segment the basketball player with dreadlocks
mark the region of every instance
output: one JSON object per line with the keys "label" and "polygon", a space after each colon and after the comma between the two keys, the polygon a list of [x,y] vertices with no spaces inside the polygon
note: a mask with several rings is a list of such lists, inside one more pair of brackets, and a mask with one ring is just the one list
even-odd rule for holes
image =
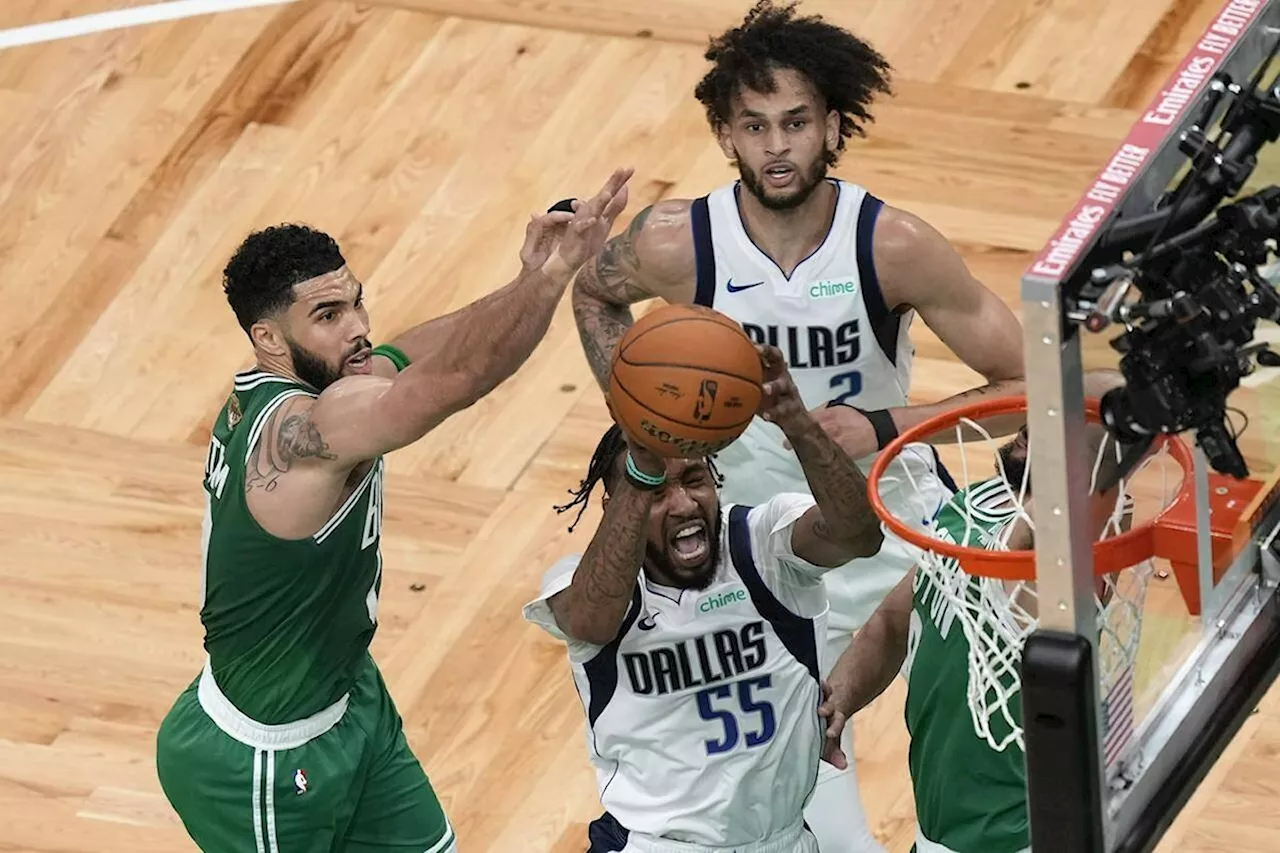
{"label": "basketball player with dreadlocks", "polygon": [[[765,0],[752,9],[740,26],[713,39],[705,56],[714,64],[694,92],[726,157],[735,162],[741,179],[693,200],[664,200],[642,211],[576,277],[572,302],[587,358],[602,388],[607,388],[611,354],[633,320],[629,305],[652,297],[710,306],[741,323],[755,341],[783,350],[803,400],[865,471],[876,453],[902,430],[974,398],[1022,393],[1022,331],[1010,308],[969,273],[959,255],[935,229],[905,210],[889,206],[857,184],[826,177],[852,135],[863,135],[874,96],[890,92],[889,65],[872,47],[844,29]],[[826,575],[831,604],[829,660],[834,661],[879,603],[916,562],[917,549],[890,535],[879,554]],[[799,462],[776,426],[756,419],[740,439],[717,456],[727,501],[759,505],[775,493],[805,489]],[[883,853],[866,825],[853,772],[825,769],[807,816],[827,853]],[[986,385],[932,405],[907,406],[913,352],[907,329],[916,313],[960,360],[986,379]],[[951,494],[931,448],[922,445],[918,452],[902,454],[895,467],[912,466],[912,479],[928,494],[882,494],[883,500],[910,505],[923,496],[934,510]]]}
{"label": "basketball player with dreadlocks", "polygon": [[861,471],[807,411],[777,347],[760,347],[765,379],[760,415],[784,432],[800,458],[809,493],[778,494],[756,507],[720,502],[715,469],[709,459],[659,459],[613,427],[604,436],[572,505],[584,505],[598,481],[605,485],[604,516],[584,554],[562,560],[546,572],[540,596],[525,607],[525,617],[567,644],[570,664],[588,722],[588,745],[606,812],[590,826],[590,853],[691,853],[711,848],[739,853],[813,853],[820,848],[802,818],[823,754],[839,745],[825,742],[818,712],[827,600],[821,577],[832,568],[877,552],[883,537]]}

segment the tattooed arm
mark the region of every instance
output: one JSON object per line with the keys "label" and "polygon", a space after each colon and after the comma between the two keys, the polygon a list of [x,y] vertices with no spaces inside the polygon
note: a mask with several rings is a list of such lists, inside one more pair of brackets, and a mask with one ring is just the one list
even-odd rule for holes
{"label": "tattooed arm", "polygon": [[[650,510],[657,492],[634,488],[626,477],[619,475],[609,495],[601,523],[576,569],[570,586],[550,599],[548,603],[561,630],[573,639],[603,646],[614,638],[625,616],[644,558]],[[657,476],[665,475],[665,465],[661,459],[632,444],[631,455],[641,472]]]}
{"label": "tattooed arm", "polygon": [[838,567],[856,558],[871,556],[879,552],[883,539],[878,517],[869,503],[867,480],[850,457],[806,410],[780,350],[771,346],[758,346],[762,361],[764,381],[760,417],[779,426],[796,453],[817,505],[797,520],[792,532],[791,548],[795,556],[815,566]]}
{"label": "tattooed arm", "polygon": [[689,215],[690,201],[670,200],[657,203],[639,212],[626,230],[608,241],[596,258],[587,262],[578,273],[572,292],[573,311],[587,360],[602,390],[607,388],[611,358],[618,343],[633,323],[630,305],[655,297],[663,298],[670,302],[687,303],[692,301],[695,288],[695,259]]}

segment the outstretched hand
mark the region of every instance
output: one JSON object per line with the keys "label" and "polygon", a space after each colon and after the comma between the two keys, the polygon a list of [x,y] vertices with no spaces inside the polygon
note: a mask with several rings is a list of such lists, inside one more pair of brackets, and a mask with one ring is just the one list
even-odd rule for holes
{"label": "outstretched hand", "polygon": [[618,216],[626,207],[629,193],[627,183],[634,171],[630,167],[615,170],[598,194],[585,201],[576,199],[571,202],[572,212],[557,210],[533,215],[527,227],[525,241],[520,253],[521,263],[526,270],[545,269],[550,265],[559,267],[570,276],[589,259],[601,250]]}

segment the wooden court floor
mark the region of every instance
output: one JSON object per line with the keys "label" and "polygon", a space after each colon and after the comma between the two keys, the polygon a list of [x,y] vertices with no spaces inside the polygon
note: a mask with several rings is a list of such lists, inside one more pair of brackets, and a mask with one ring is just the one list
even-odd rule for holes
{"label": "wooden court floor", "polygon": [[[692,97],[706,36],[738,20],[747,0],[398,0],[384,3],[310,2],[243,10],[0,51],[0,851],[138,853],[193,850],[162,796],[153,769],[154,729],[203,661],[197,612],[201,472],[209,423],[250,351],[222,298],[217,276],[230,251],[251,228],[303,219],[338,236],[365,289],[378,338],[472,300],[513,275],[524,217],[555,199],[593,189],[616,163],[636,166],[631,214],[658,198],[698,195],[732,177]],[[586,543],[594,514],[574,536],[551,509],[578,480],[606,420],[566,304],[530,363],[494,394],[389,461],[382,626],[373,648],[467,853],[583,850],[584,826],[599,811],[584,748],[581,713],[559,648],[519,618],[546,565]],[[977,275],[1016,307],[1019,274],[1220,3],[1183,0],[811,0],[807,7],[858,29],[895,63],[897,96],[881,104],[868,140],[855,143],[837,172],[931,221],[956,243]],[[1169,834],[1162,851],[1280,850],[1280,699],[1272,692]],[[874,829],[894,853],[908,850],[914,833],[899,685],[858,719],[860,780]],[[976,378],[920,326],[913,396],[927,402],[969,386]],[[4,0],[0,29],[134,5],[138,0]],[[1263,388],[1252,403],[1251,457],[1274,466],[1273,451]]]}

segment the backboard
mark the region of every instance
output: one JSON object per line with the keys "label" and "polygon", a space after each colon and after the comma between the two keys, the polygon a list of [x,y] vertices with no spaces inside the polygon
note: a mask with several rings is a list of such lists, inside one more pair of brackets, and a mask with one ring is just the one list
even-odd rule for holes
{"label": "backboard", "polygon": [[[1026,641],[1022,688],[1033,848],[1057,853],[1144,853],[1152,849],[1276,675],[1280,664],[1280,565],[1277,556],[1280,371],[1263,369],[1244,378],[1228,400],[1250,425],[1239,440],[1250,474],[1245,482],[1211,472],[1205,454],[1196,449],[1194,513],[1188,512],[1183,574],[1167,573],[1179,585],[1181,612],[1149,613],[1141,641],[1149,647],[1136,674],[1141,709],[1122,751],[1107,743],[1106,698],[1098,678],[1092,539],[1083,533],[1090,471],[1085,455],[1082,368],[1116,365],[1118,357],[1108,345],[1122,328],[1092,320],[1103,301],[1119,297],[1094,285],[1096,270],[1153,244],[1143,219],[1164,206],[1190,165],[1183,143],[1203,132],[1212,139],[1238,86],[1247,88],[1280,42],[1280,0],[1228,0],[1187,54],[1027,270],[1022,283],[1032,467],[1036,472],[1036,564],[1040,601],[1039,630]],[[1224,203],[1280,181],[1280,142],[1263,147],[1244,187]],[[1280,341],[1275,325],[1260,323],[1254,341]],[[1260,85],[1276,86],[1279,60],[1271,63]],[[1221,94],[1223,107],[1206,120],[1205,107]]]}

